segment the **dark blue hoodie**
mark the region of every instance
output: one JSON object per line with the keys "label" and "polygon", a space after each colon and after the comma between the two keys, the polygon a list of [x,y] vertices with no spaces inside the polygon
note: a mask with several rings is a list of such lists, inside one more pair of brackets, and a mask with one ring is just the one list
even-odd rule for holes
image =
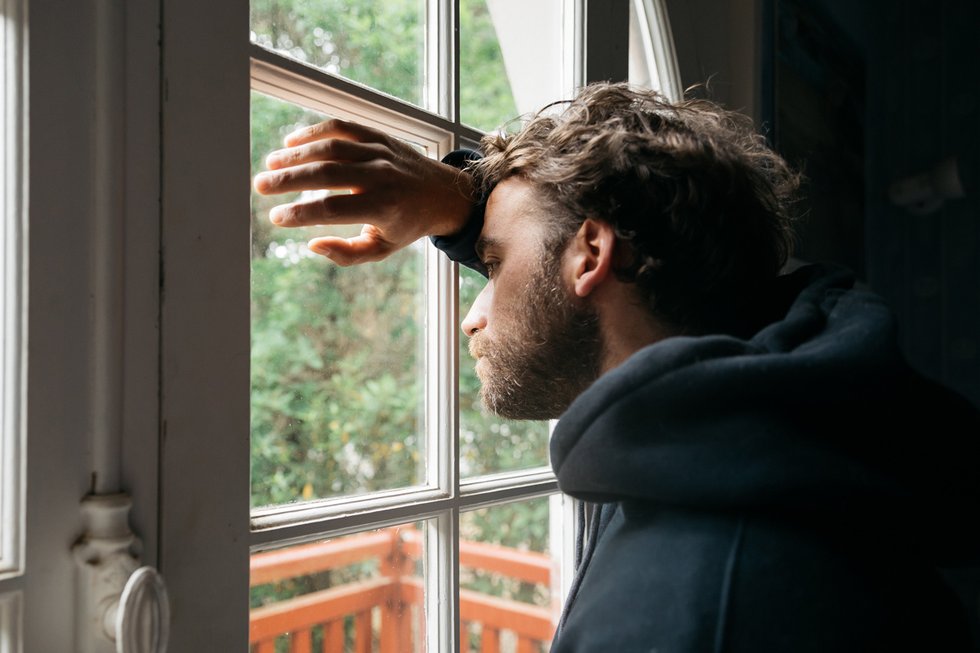
{"label": "dark blue hoodie", "polygon": [[747,340],[724,335],[669,338],[640,350],[581,395],[561,418],[551,441],[552,462],[563,492],[601,505],[553,651],[971,651],[963,610],[935,572],[936,565],[977,561],[980,545],[975,525],[980,488],[978,445],[980,415],[968,402],[912,372],[897,350],[893,315],[875,295],[855,290],[847,272],[813,265],[781,278],[775,303],[780,317]]}

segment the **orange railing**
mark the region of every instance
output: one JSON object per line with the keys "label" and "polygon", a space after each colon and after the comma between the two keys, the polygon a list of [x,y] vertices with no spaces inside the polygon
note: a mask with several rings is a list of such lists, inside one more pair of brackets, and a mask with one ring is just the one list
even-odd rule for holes
{"label": "orange railing", "polygon": [[[374,653],[376,639],[378,653],[396,653],[412,649],[413,632],[424,633],[423,582],[412,573],[422,554],[421,534],[417,530],[391,528],[329,541],[256,554],[251,557],[250,583],[252,587],[340,568],[373,559],[379,562],[380,575],[371,579],[352,582],[252,609],[250,616],[250,644],[252,653],[275,653],[277,640],[288,636],[290,653],[313,653],[313,628],[322,628],[322,649],[324,653],[345,651],[345,621],[353,623],[355,653]],[[516,653],[530,653],[537,650],[553,636],[554,627],[551,610],[530,604],[460,589],[460,616],[464,643],[468,628],[480,624],[480,653],[500,653],[500,632],[511,631],[516,639]],[[493,572],[528,583],[550,584],[552,563],[547,555],[478,542],[460,541],[460,563],[462,567]],[[379,612],[381,618],[377,629],[373,623]]]}

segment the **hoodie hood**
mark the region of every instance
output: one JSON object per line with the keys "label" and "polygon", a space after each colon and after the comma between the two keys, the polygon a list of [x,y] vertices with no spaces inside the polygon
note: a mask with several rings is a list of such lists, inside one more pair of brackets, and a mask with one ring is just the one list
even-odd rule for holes
{"label": "hoodie hood", "polygon": [[779,317],[746,340],[726,335],[669,338],[640,350],[580,395],[558,422],[551,443],[552,462],[562,491],[578,498],[598,502],[637,500],[696,510],[754,513],[826,520],[871,537],[897,533],[938,562],[968,562],[980,559],[980,536],[971,532],[980,493],[980,414],[968,401],[912,372],[898,350],[893,314],[875,294],[853,289],[852,274],[840,268],[808,266],[778,279],[774,302]]}

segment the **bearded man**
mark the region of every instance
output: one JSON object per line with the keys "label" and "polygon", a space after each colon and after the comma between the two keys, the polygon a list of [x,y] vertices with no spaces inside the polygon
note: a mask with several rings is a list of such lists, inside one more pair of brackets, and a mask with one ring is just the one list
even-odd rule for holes
{"label": "bearded man", "polygon": [[791,210],[799,179],[742,117],[700,99],[677,103],[621,84],[585,87],[574,100],[534,116],[517,134],[486,137],[482,157],[457,152],[446,165],[426,160],[409,147],[372,129],[335,119],[294,133],[254,183],[261,193],[349,187],[355,194],[274,208],[271,219],[282,226],[367,222],[358,238],[317,238],[310,248],[343,265],[378,260],[426,234],[452,258],[484,272],[489,281],[464,320],[488,409],[513,418],[560,418],[550,445],[559,488],[592,507],[577,572],[552,649],[556,651],[972,651],[961,608],[936,571],[943,564],[977,561],[980,544],[970,522],[980,491],[976,463],[980,415],[968,402],[913,373],[898,351],[893,316],[878,297],[854,288],[850,273],[834,266],[806,266],[782,275],[792,244]]}

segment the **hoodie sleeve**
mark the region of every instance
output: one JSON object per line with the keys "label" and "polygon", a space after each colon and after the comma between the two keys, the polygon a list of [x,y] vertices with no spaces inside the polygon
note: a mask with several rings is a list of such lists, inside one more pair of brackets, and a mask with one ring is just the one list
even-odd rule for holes
{"label": "hoodie sleeve", "polygon": [[[476,254],[475,246],[483,227],[486,198],[481,196],[475,204],[465,226],[457,233],[447,236],[435,236],[431,238],[433,245],[445,253],[450,259],[473,269],[487,278],[486,269]],[[477,151],[462,149],[451,152],[441,161],[453,166],[462,169],[471,161],[479,160],[481,156]]]}

